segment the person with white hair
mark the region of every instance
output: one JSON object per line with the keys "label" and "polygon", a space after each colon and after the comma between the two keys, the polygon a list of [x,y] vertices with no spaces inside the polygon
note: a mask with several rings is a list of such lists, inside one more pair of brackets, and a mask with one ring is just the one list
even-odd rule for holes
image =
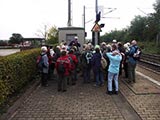
{"label": "person with white hair", "polygon": [[47,47],[46,46],[42,46],[41,48],[41,52],[42,66],[41,79],[41,85],[44,86],[48,86],[48,81],[47,78],[48,80],[48,75],[49,65],[47,53]]}
{"label": "person with white hair", "polygon": [[125,77],[126,78],[128,78],[128,55],[126,53],[128,53],[130,50],[130,43],[128,42],[123,45],[125,52],[125,58],[124,56],[123,66]]}
{"label": "person with white hair", "polygon": [[114,39],[113,38],[112,43],[116,43],[115,44],[118,42],[116,41],[118,40]]}
{"label": "person with white hair", "polygon": [[103,74],[101,61],[102,57],[102,55],[100,51],[100,46],[99,45],[95,45],[95,52],[92,57],[91,62],[92,67],[96,83],[94,86],[96,87],[101,86],[103,86],[104,82],[104,78]]}
{"label": "person with white hair", "polygon": [[135,59],[134,55],[137,51],[138,50],[137,41],[136,40],[132,40],[131,43],[131,45],[129,49],[131,49],[126,53],[128,56],[128,82],[131,83],[135,83],[136,81],[135,75],[135,71],[136,67],[137,59]]}
{"label": "person with white hair", "polygon": [[78,51],[79,51],[79,47],[81,47],[81,45],[78,41],[78,36],[76,36],[75,35],[74,40],[71,41],[68,46],[71,48],[74,46],[76,46]]}

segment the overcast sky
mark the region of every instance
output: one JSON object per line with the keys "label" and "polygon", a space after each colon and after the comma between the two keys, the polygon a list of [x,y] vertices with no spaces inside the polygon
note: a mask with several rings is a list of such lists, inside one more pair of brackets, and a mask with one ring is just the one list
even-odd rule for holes
{"label": "overcast sky", "polygon": [[[44,29],[44,25],[51,26],[61,27],[65,27],[67,26],[68,14],[68,0],[0,0],[0,40],[7,39],[11,38],[12,33],[19,33],[24,37],[37,37],[36,34],[38,30],[42,30]],[[100,24],[104,22],[105,26],[102,30],[101,34],[103,34],[112,30],[125,28],[130,25],[130,22],[134,17],[136,15],[146,16],[147,14],[152,13],[154,12],[153,8],[153,4],[154,4],[156,0],[98,0],[98,5],[102,12],[103,17],[107,17],[101,19]],[[91,30],[94,25],[95,15],[95,0],[71,0],[72,4],[72,25],[76,27],[83,27],[83,8],[84,4],[86,8],[85,10],[86,16],[86,31],[88,35],[87,38],[91,38]],[[109,13],[108,12],[112,9],[114,9],[115,7],[116,9]]]}

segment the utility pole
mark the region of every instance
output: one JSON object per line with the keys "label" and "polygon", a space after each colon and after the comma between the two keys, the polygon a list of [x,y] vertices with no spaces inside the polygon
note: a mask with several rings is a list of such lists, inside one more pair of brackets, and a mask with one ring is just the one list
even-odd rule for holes
{"label": "utility pole", "polygon": [[71,0],[68,0],[68,20],[67,25],[68,27],[71,26]]}
{"label": "utility pole", "polygon": [[[100,44],[99,38],[100,36],[100,32],[98,31],[92,31],[92,43],[93,45]],[[99,12],[98,9],[98,0],[95,0],[95,10],[96,16],[95,17],[96,21],[95,19],[95,24],[98,24],[98,22],[100,19],[97,21],[97,16],[100,17],[100,13],[97,12]]]}
{"label": "utility pole", "polygon": [[97,16],[98,13],[98,0],[95,0],[95,10]]}
{"label": "utility pole", "polygon": [[85,42],[86,33],[85,28],[86,28],[85,25],[85,5],[83,8],[83,19],[84,31],[84,44]]}

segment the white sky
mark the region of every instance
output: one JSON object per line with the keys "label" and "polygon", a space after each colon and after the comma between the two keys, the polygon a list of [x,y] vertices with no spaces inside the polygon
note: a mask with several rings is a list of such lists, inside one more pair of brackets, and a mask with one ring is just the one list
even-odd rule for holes
{"label": "white sky", "polygon": [[[61,27],[65,27],[67,26],[68,14],[68,0],[0,0],[0,40],[7,39],[11,38],[12,33],[19,33],[24,37],[37,37],[36,34],[38,30],[44,30],[44,25],[51,26]],[[147,15],[142,12],[148,13],[146,14],[154,12],[153,8],[153,4],[157,0],[98,0],[98,6],[103,6],[103,12],[106,13],[110,11],[109,7],[110,8],[117,8],[116,10],[112,12],[105,15],[105,17],[111,17],[112,18],[109,18],[101,19],[100,24],[105,22],[105,26],[102,30],[101,34],[103,34],[112,30],[125,28],[130,25],[130,21],[134,18],[135,15],[140,15],[145,16]],[[83,27],[83,21],[82,17],[83,13],[83,7],[85,4],[86,8],[86,22],[92,19],[94,20],[86,24],[86,31],[88,35],[87,38],[91,38],[91,30],[94,24],[95,16],[95,0],[71,0],[72,2],[72,25],[76,27]],[[116,19],[112,17],[118,17],[121,19]],[[140,10],[138,9],[136,8],[140,8]]]}

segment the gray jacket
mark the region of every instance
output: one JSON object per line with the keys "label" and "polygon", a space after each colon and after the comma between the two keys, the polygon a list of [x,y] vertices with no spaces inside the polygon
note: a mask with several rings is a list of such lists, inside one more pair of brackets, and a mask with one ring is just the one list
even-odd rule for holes
{"label": "gray jacket", "polygon": [[43,53],[41,53],[44,64],[43,71],[41,72],[45,73],[48,73],[49,67],[48,57],[47,54],[42,52]]}

